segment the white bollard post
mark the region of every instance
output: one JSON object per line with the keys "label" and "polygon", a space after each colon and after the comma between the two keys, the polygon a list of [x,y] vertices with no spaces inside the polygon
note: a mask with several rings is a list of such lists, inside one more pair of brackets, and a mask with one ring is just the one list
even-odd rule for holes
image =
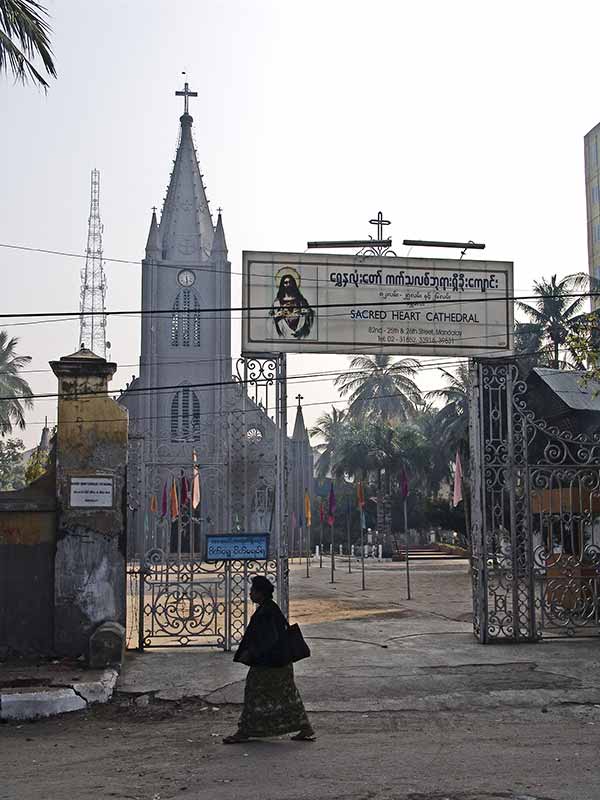
{"label": "white bollard post", "polygon": [[382,546],[380,543],[378,546],[378,560],[381,561],[382,559]]}
{"label": "white bollard post", "polygon": [[339,555],[341,556],[343,555],[343,551],[341,543],[339,546]]}
{"label": "white bollard post", "polygon": [[316,545],[315,548],[315,558],[318,558],[320,554],[319,547],[319,545]]}

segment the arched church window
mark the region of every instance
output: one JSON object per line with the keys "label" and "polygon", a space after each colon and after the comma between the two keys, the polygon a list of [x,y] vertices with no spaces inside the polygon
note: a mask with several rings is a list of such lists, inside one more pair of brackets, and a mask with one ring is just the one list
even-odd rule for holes
{"label": "arched church window", "polygon": [[200,346],[200,303],[195,292],[190,289],[182,289],[176,296],[173,306],[171,322],[171,346],[196,347]]}
{"label": "arched church window", "polygon": [[200,433],[200,404],[198,396],[190,387],[184,385],[181,389],[176,392],[172,399],[171,406],[171,441],[193,441],[199,439]]}

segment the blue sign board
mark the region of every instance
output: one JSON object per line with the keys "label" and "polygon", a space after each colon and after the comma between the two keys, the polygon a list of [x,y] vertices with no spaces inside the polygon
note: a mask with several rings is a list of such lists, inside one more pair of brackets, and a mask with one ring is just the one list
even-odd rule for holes
{"label": "blue sign board", "polygon": [[241,533],[239,534],[206,535],[206,561],[261,560],[267,560],[269,553],[269,533]]}

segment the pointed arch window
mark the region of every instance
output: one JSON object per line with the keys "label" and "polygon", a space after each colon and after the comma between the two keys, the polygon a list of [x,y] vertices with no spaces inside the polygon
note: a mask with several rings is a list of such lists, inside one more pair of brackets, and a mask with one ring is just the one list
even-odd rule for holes
{"label": "pointed arch window", "polygon": [[197,294],[191,289],[182,289],[176,296],[173,306],[171,322],[171,345],[175,347],[200,347],[200,303]]}
{"label": "pointed arch window", "polygon": [[181,441],[195,441],[199,439],[200,435],[200,404],[198,396],[189,386],[184,385],[181,389],[176,392],[172,399],[171,406],[171,440],[176,442]]}

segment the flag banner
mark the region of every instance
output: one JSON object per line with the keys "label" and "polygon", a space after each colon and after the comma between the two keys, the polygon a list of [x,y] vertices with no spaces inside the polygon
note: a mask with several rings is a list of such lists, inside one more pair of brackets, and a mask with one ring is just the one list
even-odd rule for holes
{"label": "flag banner", "polygon": [[335,521],[336,501],[333,482],[331,482],[328,501],[328,516],[327,520],[329,525],[333,526]]}
{"label": "flag banner", "polygon": [[158,509],[158,501],[157,496],[153,494],[150,499],[150,509],[151,513],[157,513]]}
{"label": "flag banner", "polygon": [[453,499],[453,506],[455,507],[463,500],[462,493],[462,466],[459,452],[457,450],[456,455],[454,476]]}
{"label": "flag banner", "polygon": [[312,521],[312,513],[310,497],[307,490],[305,490],[304,498],[305,510],[305,515],[306,523],[307,527],[311,527]]}
{"label": "flag banner", "polygon": [[179,514],[179,504],[177,492],[177,486],[175,478],[172,479],[170,501],[171,520],[174,521],[178,518]]}
{"label": "flag banner", "polygon": [[190,498],[189,493],[189,487],[187,479],[182,469],[181,476],[181,505],[183,509],[188,503]]}
{"label": "flag banner", "polygon": [[358,481],[357,488],[357,503],[359,510],[363,510],[365,506],[365,501],[363,485],[362,481]]}
{"label": "flag banner", "polygon": [[193,472],[192,495],[192,508],[196,509],[199,505],[201,501],[201,495],[200,472],[197,463],[197,457],[194,449],[192,456],[193,460]]}
{"label": "flag banner", "polygon": [[400,487],[402,496],[405,500],[409,493],[409,486],[408,477],[406,472],[404,468],[402,468],[400,479]]}
{"label": "flag banner", "polygon": [[163,487],[161,509],[161,517],[164,518],[167,516],[168,510],[168,493],[167,482],[165,482]]}

